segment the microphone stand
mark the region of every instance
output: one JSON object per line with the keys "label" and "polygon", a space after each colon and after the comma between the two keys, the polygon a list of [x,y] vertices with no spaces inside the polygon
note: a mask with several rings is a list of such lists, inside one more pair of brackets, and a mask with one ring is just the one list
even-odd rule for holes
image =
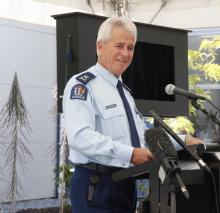
{"label": "microphone stand", "polygon": [[177,161],[172,158],[163,158],[161,162],[162,167],[165,171],[166,174],[168,174],[169,191],[170,195],[170,213],[176,213],[176,196],[177,182],[183,194],[187,199],[189,198],[189,194],[180,176],[179,175],[181,171],[177,164]]}
{"label": "microphone stand", "polygon": [[200,166],[206,170],[207,172],[211,173],[211,170],[195,151],[191,150],[180,138],[177,134],[175,134],[171,128],[156,114],[152,109],[150,112],[150,113],[159,124],[174,138],[182,148],[188,152],[192,158],[196,160]]}
{"label": "microphone stand", "polygon": [[209,112],[203,107],[195,100],[194,99],[190,99],[190,101],[192,105],[193,106],[198,110],[200,110],[202,112],[208,117],[216,124],[220,126],[220,121],[219,117],[215,115],[210,112]]}

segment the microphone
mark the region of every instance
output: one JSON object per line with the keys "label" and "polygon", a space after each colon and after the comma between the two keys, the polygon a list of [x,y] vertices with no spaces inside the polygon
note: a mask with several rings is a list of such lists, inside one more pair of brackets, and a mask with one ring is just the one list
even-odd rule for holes
{"label": "microphone", "polygon": [[157,123],[165,129],[177,142],[181,147],[189,153],[191,157],[192,157],[197,161],[200,166],[210,173],[211,173],[211,169],[208,166],[200,157],[197,153],[189,148],[181,139],[165,122],[152,110],[151,109],[150,113]]}
{"label": "microphone", "polygon": [[172,175],[175,176],[178,183],[182,192],[187,199],[189,198],[189,194],[179,174],[182,170],[178,167],[177,162],[178,155],[173,145],[168,136],[162,128],[153,128],[145,131],[145,141],[147,142],[148,146],[148,147],[154,156],[156,160],[157,160],[161,163],[162,167],[159,171],[159,177],[161,180],[163,182],[167,173]]}
{"label": "microphone", "polygon": [[177,87],[172,84],[168,84],[167,86],[166,84],[165,90],[166,94],[170,95],[174,95],[175,94],[184,96],[190,98],[188,99],[192,99],[196,100],[199,99],[203,100],[207,100],[207,98],[203,96],[196,94],[193,93],[182,89]]}
{"label": "microphone", "polygon": [[148,129],[145,131],[145,141],[148,145],[148,147],[152,153],[153,153],[155,158],[160,160],[166,157],[170,157],[174,159],[177,159],[178,157],[177,153],[174,147],[169,138],[162,128],[156,127],[158,128],[154,128]]}

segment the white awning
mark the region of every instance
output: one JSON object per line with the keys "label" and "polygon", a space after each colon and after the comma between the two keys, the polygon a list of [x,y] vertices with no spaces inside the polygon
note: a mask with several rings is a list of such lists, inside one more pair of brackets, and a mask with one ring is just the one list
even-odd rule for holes
{"label": "white awning", "polygon": [[[161,0],[127,0],[130,2],[128,8],[130,16],[136,21],[145,23],[149,23],[152,18],[157,14],[152,24],[188,29],[209,28],[220,27],[220,1],[218,0],[162,0],[167,4],[161,8],[162,2]],[[3,1],[0,1],[0,18],[11,19],[26,22],[44,25],[55,26],[55,20],[50,16],[53,15],[79,11],[87,13],[92,13],[93,9],[96,15],[100,15],[111,16],[113,13],[113,7],[109,0],[90,0],[91,6],[87,4],[88,0],[11,0]]]}

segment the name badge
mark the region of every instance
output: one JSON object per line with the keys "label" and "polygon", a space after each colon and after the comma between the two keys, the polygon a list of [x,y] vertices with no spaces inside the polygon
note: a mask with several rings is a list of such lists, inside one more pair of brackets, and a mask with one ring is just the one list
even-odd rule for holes
{"label": "name badge", "polygon": [[106,109],[110,109],[113,108],[117,106],[116,104],[112,104],[107,106],[106,105]]}

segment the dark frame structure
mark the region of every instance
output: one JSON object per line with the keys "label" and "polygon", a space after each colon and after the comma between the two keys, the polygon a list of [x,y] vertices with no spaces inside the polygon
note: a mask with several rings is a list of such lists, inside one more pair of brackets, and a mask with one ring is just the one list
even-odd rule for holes
{"label": "dark frame structure", "polygon": [[[147,76],[152,76],[152,73],[159,72],[154,78],[154,85],[149,87],[148,83],[142,83],[143,89],[141,90],[152,90],[152,94],[156,94],[156,97],[144,98],[134,98],[138,109],[145,117],[149,115],[149,111],[153,109],[156,112],[161,116],[168,117],[174,117],[178,115],[188,115],[188,101],[186,98],[178,96],[172,97],[165,94],[164,89],[167,83],[171,83],[177,85],[175,86],[188,90],[188,62],[187,58],[188,44],[188,31],[184,30],[139,23],[135,23],[137,27],[138,33],[137,44],[145,44],[155,45],[155,47],[167,47],[172,49],[170,58],[168,58],[171,62],[168,66],[164,66],[165,63],[161,64],[160,71],[156,66],[152,71],[148,64],[144,65],[145,69],[140,72],[151,71]],[[95,64],[97,60],[96,49],[95,45],[96,41],[97,32],[100,25],[106,18],[106,17],[76,12],[74,13],[70,13],[51,16],[56,19],[57,27],[57,71],[58,97],[58,111],[62,112],[62,97],[65,85],[69,78],[73,75],[83,71]],[[132,75],[129,74],[126,78],[126,75],[123,80],[133,91],[138,87],[139,80],[137,78],[133,79]],[[161,60],[157,60],[157,53],[154,60],[157,65]],[[135,72],[136,67],[133,65],[132,72]],[[134,60],[140,55],[134,55]],[[167,60],[161,56],[163,62]],[[141,63],[147,61],[147,58],[141,62]],[[130,66],[127,72],[131,72]],[[160,82],[164,79],[168,79],[166,81]],[[128,83],[133,81],[135,84]],[[166,57],[166,50],[164,56]],[[151,49],[155,49],[153,46]],[[128,76],[131,76],[130,80]]]}

